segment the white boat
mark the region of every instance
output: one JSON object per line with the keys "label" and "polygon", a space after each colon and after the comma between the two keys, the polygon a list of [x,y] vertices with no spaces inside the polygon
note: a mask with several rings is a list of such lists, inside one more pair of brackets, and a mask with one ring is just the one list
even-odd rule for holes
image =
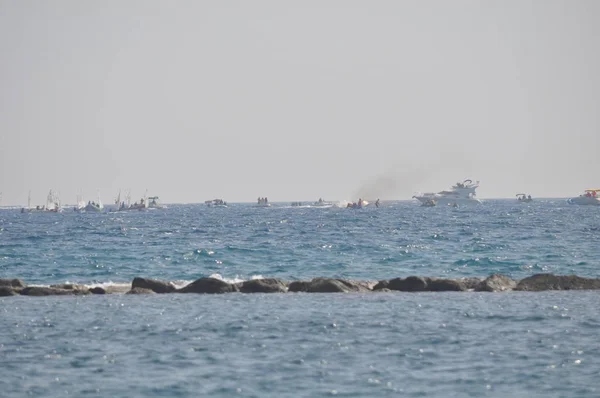
{"label": "white boat", "polygon": [[579,205],[600,205],[600,189],[586,189],[583,194],[582,194],[577,197],[571,198],[566,201],[570,204]]}
{"label": "white boat", "polygon": [[83,199],[83,195],[79,194],[78,194],[76,198],[76,204],[74,207],[74,211],[79,212],[84,211],[86,204],[84,200]]}
{"label": "white boat", "polygon": [[523,203],[528,203],[533,201],[531,195],[527,195],[523,193],[520,193],[516,195],[517,199],[518,202]]}
{"label": "white boat", "polygon": [[148,208],[149,208],[161,209],[165,207],[159,202],[159,198],[158,196],[148,197],[149,202],[148,203]]}
{"label": "white boat", "polygon": [[116,201],[115,201],[118,207],[116,211],[123,211],[140,210],[144,210],[148,208],[148,201],[146,195],[142,198],[141,198],[139,203],[134,201],[134,204],[131,204],[131,197],[129,193],[126,194],[125,201],[121,202],[120,193]]}
{"label": "white boat", "polygon": [[228,207],[227,202],[221,199],[212,199],[214,200],[209,200],[205,201],[205,205],[209,207],[221,207],[223,208]]}
{"label": "white boat", "polygon": [[56,193],[51,189],[48,194],[46,204],[42,209],[43,211],[50,212],[61,212],[62,208],[60,204],[60,200],[58,194]]}
{"label": "white boat", "polygon": [[271,205],[268,200],[268,198],[264,197],[266,198],[258,198],[256,206],[259,207],[270,207]]}
{"label": "white boat", "polygon": [[472,180],[468,179],[454,185],[450,190],[446,190],[435,193],[420,193],[412,197],[424,204],[433,201],[438,205],[469,204],[481,204],[480,200],[476,198],[476,189],[480,186],[478,181],[474,183]]}
{"label": "white boat", "polygon": [[100,198],[98,193],[97,201],[88,201],[83,210],[87,212],[103,212],[104,210],[104,206]]}
{"label": "white boat", "polygon": [[334,205],[332,204],[334,203],[325,201],[321,198],[319,198],[319,200],[313,203],[312,206],[317,207],[326,207]]}

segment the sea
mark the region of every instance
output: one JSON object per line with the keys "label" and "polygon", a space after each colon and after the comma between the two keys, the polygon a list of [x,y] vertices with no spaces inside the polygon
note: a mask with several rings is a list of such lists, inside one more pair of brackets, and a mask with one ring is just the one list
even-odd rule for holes
{"label": "sea", "polygon": [[[30,297],[0,297],[0,397],[202,397],[600,397],[600,294],[596,291],[550,291],[546,292],[337,293],[106,295]],[[126,286],[137,276],[169,281],[182,286],[198,278],[210,276],[232,282],[269,277],[290,281],[326,277],[373,281],[413,275],[450,278],[485,277],[497,272],[518,279],[540,273],[570,274],[600,278],[600,208],[568,205],[563,199],[539,199],[527,204],[511,200],[488,200],[479,205],[422,207],[411,201],[383,202],[381,206],[361,208],[294,206],[279,202],[266,209],[252,204],[230,204],[228,208],[208,207],[203,204],[176,204],[147,211],[80,213],[67,209],[61,213],[20,213],[20,209],[0,208],[0,278],[19,278],[29,285],[72,283],[94,286]]]}

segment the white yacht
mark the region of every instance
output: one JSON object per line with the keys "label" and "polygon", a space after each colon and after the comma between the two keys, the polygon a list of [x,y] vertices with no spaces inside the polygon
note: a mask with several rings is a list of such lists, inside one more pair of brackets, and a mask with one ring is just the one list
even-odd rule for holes
{"label": "white yacht", "polygon": [[579,205],[600,205],[600,189],[586,189],[583,194],[582,194],[577,197],[571,198],[566,201],[570,204]]}
{"label": "white yacht", "polygon": [[313,203],[312,206],[317,207],[329,207],[333,205],[333,204],[334,203],[325,201],[321,198],[319,198],[319,200]]}
{"label": "white yacht", "polygon": [[412,197],[423,204],[429,205],[432,203],[439,205],[470,204],[478,204],[482,202],[476,198],[476,190],[479,186],[479,181],[475,182],[469,179],[457,183],[448,190],[441,191],[437,193],[420,193]]}

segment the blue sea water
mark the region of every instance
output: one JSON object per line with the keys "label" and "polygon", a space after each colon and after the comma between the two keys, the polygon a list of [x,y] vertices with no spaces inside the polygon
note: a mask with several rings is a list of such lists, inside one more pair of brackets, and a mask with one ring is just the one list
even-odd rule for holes
{"label": "blue sea water", "polygon": [[[600,395],[599,295],[595,292],[515,292],[494,294],[472,293],[264,294],[44,297],[0,297],[0,397],[126,396],[226,397],[405,396],[572,396],[595,397]],[[282,204],[263,209],[244,203],[225,208],[209,208],[202,205],[172,205],[163,210],[85,215],[73,212],[21,214],[18,210],[0,210],[0,277],[19,277],[29,284],[76,283],[103,285],[130,283],[136,275],[182,283],[213,274],[232,281],[268,276],[291,280],[325,276],[373,280],[413,275],[455,277],[486,276],[497,271],[517,279],[541,272],[599,277],[600,208],[568,205],[563,200],[541,200],[527,204],[497,200],[473,207],[422,207],[410,202],[387,203],[379,209],[293,208]]]}

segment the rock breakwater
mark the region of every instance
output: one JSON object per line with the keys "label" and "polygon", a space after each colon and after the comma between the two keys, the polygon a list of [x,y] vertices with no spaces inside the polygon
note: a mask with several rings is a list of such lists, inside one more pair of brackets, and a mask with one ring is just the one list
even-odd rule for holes
{"label": "rock breakwater", "polygon": [[[600,278],[588,278],[572,275],[537,274],[520,280],[514,280],[507,276],[494,273],[486,278],[472,278],[451,279],[417,276],[412,276],[376,281],[355,280],[319,277],[307,280],[289,282],[272,278],[250,280],[238,283],[230,283],[220,279],[203,277],[179,288],[171,282],[138,277],[132,281],[128,294],[162,294],[185,293],[210,294],[239,293],[249,294],[254,293],[315,293],[420,292],[496,292],[522,291],[533,292],[556,290],[600,290]],[[111,294],[117,292],[113,289],[100,287],[89,287],[78,284],[64,284],[45,286],[34,285],[29,286],[20,279],[0,279],[0,297],[21,295],[30,296]]]}

